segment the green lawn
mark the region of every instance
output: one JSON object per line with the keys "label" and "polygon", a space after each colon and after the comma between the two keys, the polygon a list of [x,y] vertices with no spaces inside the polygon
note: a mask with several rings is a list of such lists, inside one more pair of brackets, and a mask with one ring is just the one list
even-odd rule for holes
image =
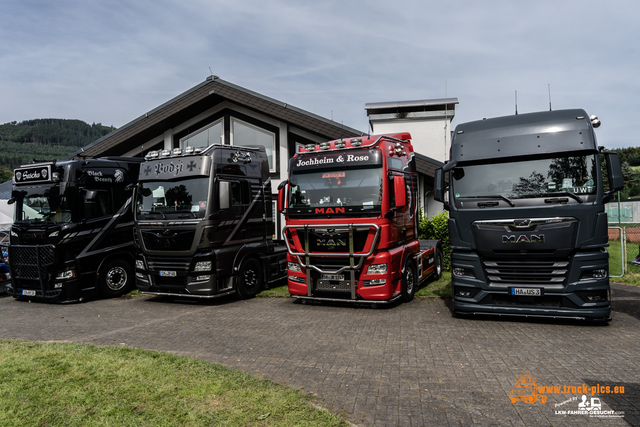
{"label": "green lawn", "polygon": [[348,426],[345,421],[330,413],[311,406],[314,397],[269,381],[200,360],[171,354],[123,347],[103,347],[91,345],[62,343],[35,343],[0,339],[0,426],[219,426]]}

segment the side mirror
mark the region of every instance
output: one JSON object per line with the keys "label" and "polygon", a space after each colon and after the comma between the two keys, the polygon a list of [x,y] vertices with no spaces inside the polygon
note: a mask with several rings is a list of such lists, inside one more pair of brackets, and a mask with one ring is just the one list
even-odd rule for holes
{"label": "side mirror", "polygon": [[397,208],[401,208],[405,207],[407,203],[406,196],[406,189],[404,176],[397,176],[397,174],[394,178],[394,184],[395,204]]}
{"label": "side mirror", "polygon": [[8,205],[14,204],[16,200],[15,198],[11,197],[7,202]]}
{"label": "side mirror", "polygon": [[612,152],[604,152],[610,189],[607,193],[612,194],[623,189],[624,185],[621,165],[618,153]]}
{"label": "side mirror", "polygon": [[226,181],[218,181],[219,206],[219,210],[224,210],[230,208],[230,182]]}
{"label": "side mirror", "polygon": [[288,180],[285,180],[278,185],[278,211],[281,213],[285,213],[286,191]]}
{"label": "side mirror", "polygon": [[440,168],[435,171],[434,182],[434,199],[439,202],[444,203],[445,182],[444,175],[444,169]]}

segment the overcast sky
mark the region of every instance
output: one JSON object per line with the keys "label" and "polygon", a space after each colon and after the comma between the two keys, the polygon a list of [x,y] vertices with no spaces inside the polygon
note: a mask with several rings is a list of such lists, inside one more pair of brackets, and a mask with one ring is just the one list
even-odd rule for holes
{"label": "overcast sky", "polygon": [[603,123],[597,132],[600,144],[612,148],[640,145],[636,124],[640,108],[640,1],[606,1],[478,1],[372,0],[363,1],[239,0],[91,0],[3,0],[0,4],[0,123],[38,118],[69,118],[119,127],[205,80],[212,73],[227,81],[366,132],[369,128],[364,103],[456,97],[459,101],[453,124],[514,113],[516,90],[519,113],[549,110],[549,84],[553,109],[580,108],[598,116]]}

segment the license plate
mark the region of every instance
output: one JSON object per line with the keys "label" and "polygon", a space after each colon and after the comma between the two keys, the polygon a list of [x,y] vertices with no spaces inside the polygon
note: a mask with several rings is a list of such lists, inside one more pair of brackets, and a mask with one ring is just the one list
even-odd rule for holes
{"label": "license plate", "polygon": [[176,271],[171,271],[163,270],[159,272],[159,275],[163,277],[176,277],[177,274]]}
{"label": "license plate", "polygon": [[511,295],[520,296],[542,296],[541,289],[537,288],[511,288]]}
{"label": "license plate", "polygon": [[36,296],[36,291],[34,290],[23,290],[22,293],[23,296]]}
{"label": "license plate", "polygon": [[344,275],[342,274],[322,274],[321,277],[322,280],[341,281],[345,280],[344,279]]}

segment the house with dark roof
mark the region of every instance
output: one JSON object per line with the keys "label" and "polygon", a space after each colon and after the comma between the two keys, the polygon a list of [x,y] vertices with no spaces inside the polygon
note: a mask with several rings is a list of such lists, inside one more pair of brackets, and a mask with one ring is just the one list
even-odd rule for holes
{"label": "house with dark roof", "polygon": [[[214,143],[249,146],[264,145],[268,156],[274,193],[280,182],[287,179],[288,162],[299,146],[336,139],[361,136],[366,133],[225,81],[216,76],[208,76],[204,81],[79,150],[71,158],[110,156],[142,156],[153,150],[193,147],[205,147]],[[442,165],[450,145],[449,127],[458,99],[450,99],[366,104],[373,134],[410,130],[417,153],[416,162],[420,174],[419,203],[429,215],[442,210],[441,206],[428,201],[428,194],[432,187],[434,170]],[[281,218],[277,231],[284,225]]]}

